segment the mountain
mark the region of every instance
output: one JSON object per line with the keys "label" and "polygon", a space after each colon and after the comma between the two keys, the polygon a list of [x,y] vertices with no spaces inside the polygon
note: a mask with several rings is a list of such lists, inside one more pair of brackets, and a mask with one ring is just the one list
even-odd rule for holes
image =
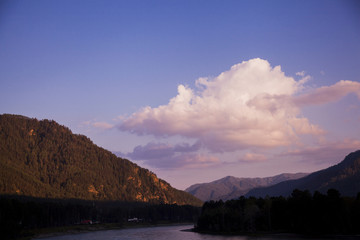
{"label": "mountain", "polygon": [[268,186],[273,185],[286,180],[293,179],[297,179],[309,175],[306,173],[297,173],[295,174],[286,173],[278,175],[272,177],[258,178],[237,178],[232,176],[228,176],[224,178],[208,183],[196,184],[191,186],[185,190],[187,192],[204,201],[215,200],[227,200],[234,199],[246,194],[250,190],[257,187]]}
{"label": "mountain", "polygon": [[53,121],[32,119],[22,116],[5,114],[0,116],[0,194],[20,195],[49,198],[97,200],[116,200],[201,206],[202,202],[188,193],[173,188],[165,181],[160,179],[153,173],[146,169],[140,167],[128,160],[117,157],[109,151],[97,146],[86,136],[74,134],[67,128]]}
{"label": "mountain", "polygon": [[248,196],[263,197],[267,195],[272,196],[289,196],[294,189],[304,190],[308,190],[311,192],[318,191],[322,193],[326,193],[328,189],[335,188],[344,196],[356,196],[359,191],[360,193],[360,149],[358,151],[351,153],[340,163],[326,169],[315,172],[301,179],[286,181],[269,187],[253,189],[246,194]]}

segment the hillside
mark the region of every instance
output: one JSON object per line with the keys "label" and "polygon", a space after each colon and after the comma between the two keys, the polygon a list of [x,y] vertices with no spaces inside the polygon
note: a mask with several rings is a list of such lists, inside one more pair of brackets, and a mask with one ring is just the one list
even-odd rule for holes
{"label": "hillside", "polygon": [[173,188],[165,181],[157,178],[155,174],[146,169],[140,167],[126,159],[119,158],[110,152],[97,146],[86,136],[73,134],[69,129],[53,121],[45,120],[40,121],[17,115],[0,114],[0,194],[12,194],[36,197],[55,198],[67,199],[72,198],[88,200],[111,200],[132,201],[186,205],[194,205],[199,206],[203,203],[188,193]]}
{"label": "hillside", "polygon": [[282,182],[273,186],[262,188],[257,188],[252,190],[247,193],[247,196],[263,197],[267,195],[272,196],[289,196],[295,187],[300,190],[318,191],[322,193],[326,193],[328,189],[335,188],[344,196],[356,196],[359,191],[360,193],[360,149],[358,151],[351,153],[340,163],[326,169],[315,172],[301,179]]}
{"label": "hillside", "polygon": [[273,185],[286,180],[293,179],[297,179],[305,176],[309,174],[303,173],[299,173],[293,174],[286,173],[278,175],[272,177],[258,178],[238,178],[230,176],[208,183],[196,184],[189,187],[185,191],[204,201],[215,200],[227,200],[234,199],[246,194],[249,191],[254,188]]}

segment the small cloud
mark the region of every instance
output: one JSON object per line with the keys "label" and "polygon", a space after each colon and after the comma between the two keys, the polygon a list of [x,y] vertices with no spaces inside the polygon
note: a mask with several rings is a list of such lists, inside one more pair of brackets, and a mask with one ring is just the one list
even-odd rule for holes
{"label": "small cloud", "polygon": [[305,71],[300,71],[302,72],[297,72],[296,75],[299,76],[304,77],[305,75]]}
{"label": "small cloud", "polygon": [[186,169],[195,168],[204,168],[214,166],[220,164],[220,160],[216,157],[203,154],[182,154],[170,160],[173,162],[173,163],[172,167],[181,168],[188,168]]}
{"label": "small cloud", "polygon": [[127,118],[129,116],[125,115],[120,115],[116,117],[112,119],[112,120],[116,122],[121,121]]}
{"label": "small cloud", "polygon": [[91,125],[91,121],[85,121],[81,123],[80,126],[84,127],[85,126],[90,126]]}
{"label": "small cloud", "polygon": [[243,162],[262,162],[267,160],[267,157],[266,156],[262,154],[252,153],[247,153],[238,161]]}
{"label": "small cloud", "polygon": [[147,145],[143,146],[140,145],[135,147],[132,152],[127,154],[127,158],[128,157],[134,160],[148,160],[155,159],[168,158],[172,157],[175,153],[173,147],[173,146],[162,143],[148,143]]}
{"label": "small cloud", "polygon": [[323,77],[325,74],[326,73],[322,70],[321,69],[320,73]]}
{"label": "small cloud", "polygon": [[80,124],[81,127],[94,128],[100,129],[104,130],[113,128],[115,125],[105,122],[100,122],[95,120],[91,120],[89,121],[85,121]]}
{"label": "small cloud", "polygon": [[197,142],[192,145],[191,145],[187,143],[178,144],[174,146],[174,151],[177,152],[193,152],[197,151],[201,148],[201,144],[199,141]]}
{"label": "small cloud", "polygon": [[114,127],[114,125],[104,122],[95,122],[91,124],[93,127],[103,129],[109,129]]}
{"label": "small cloud", "polygon": [[297,71],[296,76],[300,76],[301,78],[302,79],[298,80],[299,90],[302,90],[304,88],[304,84],[308,82],[311,78],[311,76],[310,75],[306,75],[306,72],[304,71],[300,71],[302,72],[298,72]]}

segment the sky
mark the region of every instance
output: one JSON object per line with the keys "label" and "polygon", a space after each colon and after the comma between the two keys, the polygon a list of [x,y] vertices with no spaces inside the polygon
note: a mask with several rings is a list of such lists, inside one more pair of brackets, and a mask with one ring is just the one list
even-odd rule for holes
{"label": "sky", "polygon": [[184,189],[195,183],[209,182],[229,175],[237,177],[266,177],[282,173],[311,172],[337,164],[349,153],[360,148],[360,1],[316,0],[312,1],[254,0],[202,0],[126,1],[38,0],[32,1],[0,0],[0,113],[18,114],[39,119],[51,119],[70,128],[73,133],[86,135],[96,144],[152,171],[176,188]]}

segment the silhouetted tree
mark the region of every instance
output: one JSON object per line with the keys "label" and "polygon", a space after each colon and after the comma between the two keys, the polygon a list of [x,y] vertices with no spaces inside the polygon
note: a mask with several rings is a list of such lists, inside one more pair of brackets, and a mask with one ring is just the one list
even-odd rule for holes
{"label": "silhouetted tree", "polygon": [[339,191],[334,189],[329,189],[326,195],[316,191],[312,196],[308,190],[303,191],[295,189],[289,198],[279,197],[275,197],[263,199],[250,197],[250,198],[241,197],[236,200],[231,200],[224,203],[220,201],[216,202],[212,201],[204,203],[198,222],[197,227],[197,231],[226,232],[240,232],[271,231],[278,231],[311,234],[360,234],[360,197],[355,198],[351,197],[341,197]]}

